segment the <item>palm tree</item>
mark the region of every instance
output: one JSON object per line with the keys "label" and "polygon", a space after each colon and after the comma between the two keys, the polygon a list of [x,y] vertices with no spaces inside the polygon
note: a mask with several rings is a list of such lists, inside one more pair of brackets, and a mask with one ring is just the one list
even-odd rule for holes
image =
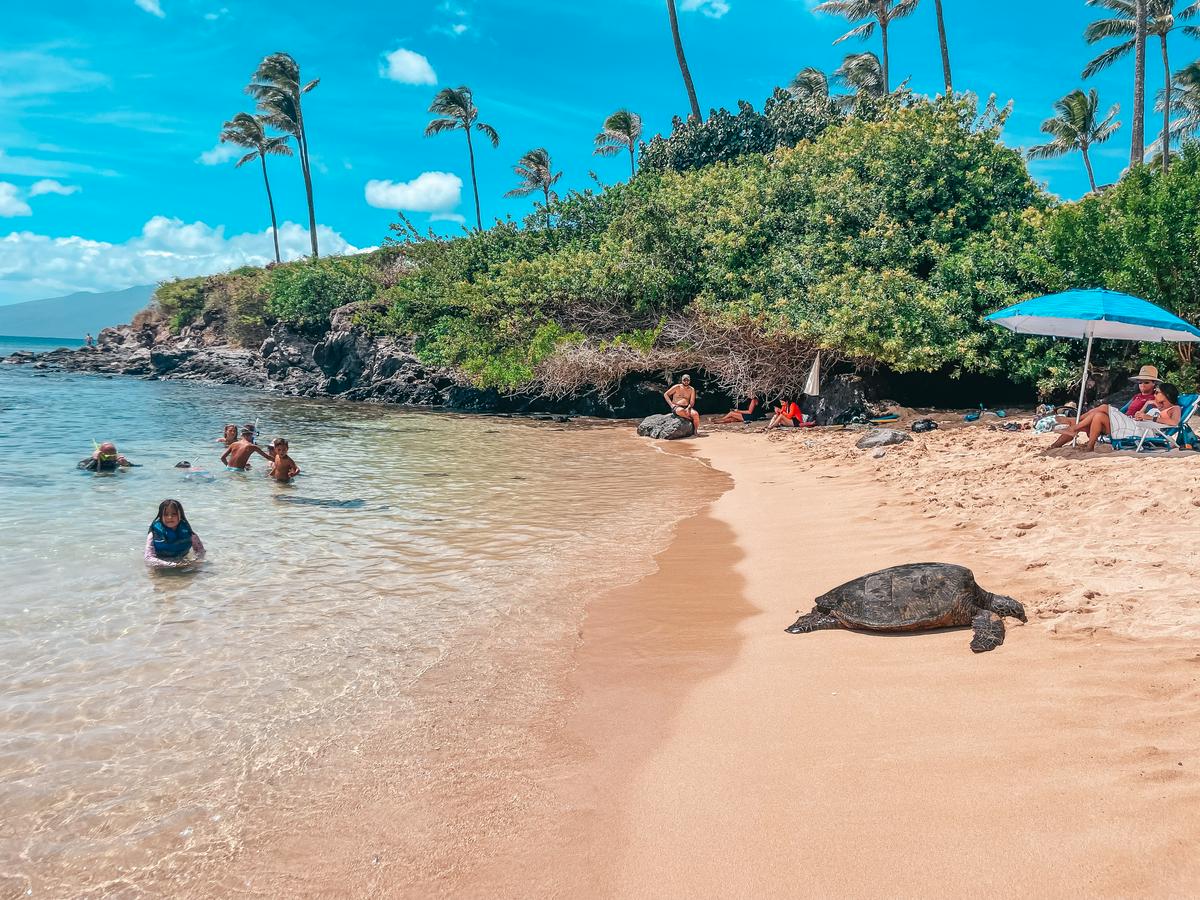
{"label": "palm tree", "polygon": [[292,152],[287,143],[289,138],[287,134],[276,136],[268,136],[265,132],[263,119],[244,112],[236,115],[230,120],[224,123],[220,139],[220,143],[230,143],[251,150],[237,161],[235,168],[258,159],[261,163],[270,213],[276,263],[281,262],[276,215],[266,167],[266,156],[271,155],[291,156]]}
{"label": "palm tree", "polygon": [[595,146],[594,155],[605,156],[613,156],[625,149],[629,153],[632,177],[636,174],[635,161],[635,148],[642,135],[642,121],[641,116],[627,109],[620,109],[609,116],[604,122],[603,129],[594,139]]}
{"label": "palm tree", "polygon": [[[1083,72],[1084,78],[1090,78],[1136,49],[1136,31],[1137,3],[1133,0],[1088,0],[1089,5],[1109,10],[1116,15],[1090,23],[1084,31],[1085,39],[1090,45],[1114,37],[1121,42],[1109,48],[1088,63]],[[1168,50],[1168,36],[1181,21],[1194,17],[1200,10],[1200,0],[1191,3],[1177,14],[1173,11],[1177,0],[1147,0],[1147,35],[1158,36],[1165,75],[1165,100],[1156,106],[1164,115],[1163,134],[1168,134],[1170,130],[1172,80]],[[1188,35],[1200,35],[1200,27],[1186,26],[1181,30]],[[1169,168],[1169,154],[1161,154],[1164,172]]]}
{"label": "palm tree", "polygon": [[951,71],[945,27],[944,22],[942,0],[935,0],[935,11],[946,91],[948,95],[953,92]]}
{"label": "palm tree", "polygon": [[800,70],[793,79],[789,88],[792,95],[801,100],[813,99],[824,100],[830,98],[830,87],[828,75],[819,68],[810,66]]}
{"label": "palm tree", "polygon": [[878,25],[882,42],[882,77],[884,93],[890,92],[888,28],[893,21],[911,14],[917,7],[919,0],[826,0],[815,7],[816,11],[829,13],[841,16],[853,23],[862,23],[834,41],[834,45],[853,37],[869,39]]}
{"label": "palm tree", "polygon": [[483,134],[495,148],[500,140],[497,132],[492,126],[478,121],[478,108],[474,105],[471,88],[464,86],[442,89],[435,97],[428,110],[438,116],[427,124],[424,134],[429,136],[460,129],[465,132],[469,155],[471,176],[477,217],[477,229],[482,230],[481,213],[471,132],[473,128]]}
{"label": "palm tree", "polygon": [[245,91],[256,99],[261,120],[268,126],[293,136],[296,140],[306,192],[309,217],[310,238],[313,257],[318,257],[318,243],[313,196],[308,142],[301,101],[302,96],[318,86],[319,78],[306,83],[302,82],[299,64],[288,53],[276,53],[262,59]]}
{"label": "palm tree", "polygon": [[885,78],[879,57],[870,51],[857,54],[850,54],[845,57],[843,63],[834,71],[833,76],[839,83],[852,90],[856,96],[882,97],[887,94]]}
{"label": "palm tree", "polygon": [[[1170,143],[1200,132],[1200,59],[1186,66],[1174,75],[1170,101],[1171,105],[1167,112],[1179,116],[1170,123],[1167,135],[1161,136],[1156,145],[1157,152],[1162,156],[1169,155]],[[1162,110],[1166,109],[1167,92],[1165,88],[1160,94],[1155,109]]]}
{"label": "palm tree", "polygon": [[1093,89],[1086,95],[1078,88],[1055,103],[1056,116],[1042,122],[1041,131],[1053,137],[1050,142],[1030,148],[1026,153],[1029,159],[1045,159],[1054,158],[1076,150],[1082,153],[1092,192],[1097,188],[1089,156],[1089,147],[1107,140],[1120,128],[1120,122],[1113,121],[1120,107],[1115,103],[1102,120],[1097,117],[1099,103],[1097,91]]}
{"label": "palm tree", "polygon": [[1135,0],[1135,34],[1134,95],[1130,166],[1144,162],[1145,148],[1145,111],[1145,56],[1147,32],[1147,0]]}
{"label": "palm tree", "polygon": [[702,121],[702,116],[688,66],[685,57],[678,24],[677,12],[674,0],[667,0],[667,5],[671,29],[678,61],[688,95],[691,108],[691,115],[697,122]]}
{"label": "palm tree", "polygon": [[550,189],[562,178],[562,172],[553,173],[553,164],[546,148],[536,148],[525,153],[514,167],[514,172],[522,180],[517,187],[505,193],[504,197],[525,197],[538,190],[543,192],[548,222],[550,199],[557,199],[557,195]]}

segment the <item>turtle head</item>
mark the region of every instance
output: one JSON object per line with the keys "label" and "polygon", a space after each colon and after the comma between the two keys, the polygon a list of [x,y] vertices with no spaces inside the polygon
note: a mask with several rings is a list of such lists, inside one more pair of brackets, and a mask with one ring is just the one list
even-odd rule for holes
{"label": "turtle head", "polygon": [[1027,617],[1022,604],[1011,597],[994,594],[989,594],[987,599],[983,606],[1000,616],[1016,618],[1022,622],[1027,622]]}

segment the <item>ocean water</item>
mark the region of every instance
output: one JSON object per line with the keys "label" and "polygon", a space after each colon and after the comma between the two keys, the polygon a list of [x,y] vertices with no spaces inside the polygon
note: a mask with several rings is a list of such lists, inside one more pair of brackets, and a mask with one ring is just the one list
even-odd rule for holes
{"label": "ocean water", "polygon": [[[696,465],[686,458],[652,451],[626,427],[414,413],[376,406],[285,399],[211,385],[37,372],[25,366],[0,366],[0,896],[137,896],[187,881],[189,871],[236,853],[246,829],[260,826],[267,806],[329,748],[430,715],[423,686],[428,672],[461,654],[482,652],[474,636],[535,606],[575,618],[614,560],[629,578],[644,569],[673,524],[653,498],[682,491]],[[148,572],[141,559],[147,526],[165,497],[178,498],[208,550],[208,560],[193,572]],[[303,474],[288,486],[265,478],[265,461],[256,457],[250,473],[223,472],[216,439],[224,422],[258,422],[262,439],[285,435]],[[108,439],[140,467],[109,476],[79,472],[74,464]],[[212,480],[185,476],[180,459],[208,469]],[[486,659],[475,668],[490,678]]]}
{"label": "ocean water", "polygon": [[62,347],[75,348],[83,346],[84,341],[78,339],[29,337],[0,335],[0,357],[6,356],[17,350],[40,352],[44,352]]}

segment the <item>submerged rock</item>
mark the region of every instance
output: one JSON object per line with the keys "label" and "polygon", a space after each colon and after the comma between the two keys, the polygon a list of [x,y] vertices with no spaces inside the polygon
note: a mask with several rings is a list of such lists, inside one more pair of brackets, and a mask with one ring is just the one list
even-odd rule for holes
{"label": "submerged rock", "polygon": [[872,449],[900,443],[912,440],[912,436],[905,432],[884,428],[873,429],[856,442],[856,446],[860,449]]}
{"label": "submerged rock", "polygon": [[650,437],[655,439],[670,440],[688,437],[693,434],[693,426],[690,419],[684,419],[673,414],[660,414],[646,417],[637,427],[638,436]]}

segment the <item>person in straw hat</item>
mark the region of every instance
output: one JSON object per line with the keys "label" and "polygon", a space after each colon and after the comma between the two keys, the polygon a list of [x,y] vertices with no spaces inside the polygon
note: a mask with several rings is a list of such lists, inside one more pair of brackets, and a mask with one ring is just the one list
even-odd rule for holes
{"label": "person in straw hat", "polygon": [[1161,381],[1157,368],[1152,365],[1144,365],[1140,369],[1138,374],[1130,379],[1137,385],[1138,391],[1127,405],[1123,412],[1130,417],[1136,417],[1138,413],[1142,411],[1145,406],[1153,402],[1155,388]]}

